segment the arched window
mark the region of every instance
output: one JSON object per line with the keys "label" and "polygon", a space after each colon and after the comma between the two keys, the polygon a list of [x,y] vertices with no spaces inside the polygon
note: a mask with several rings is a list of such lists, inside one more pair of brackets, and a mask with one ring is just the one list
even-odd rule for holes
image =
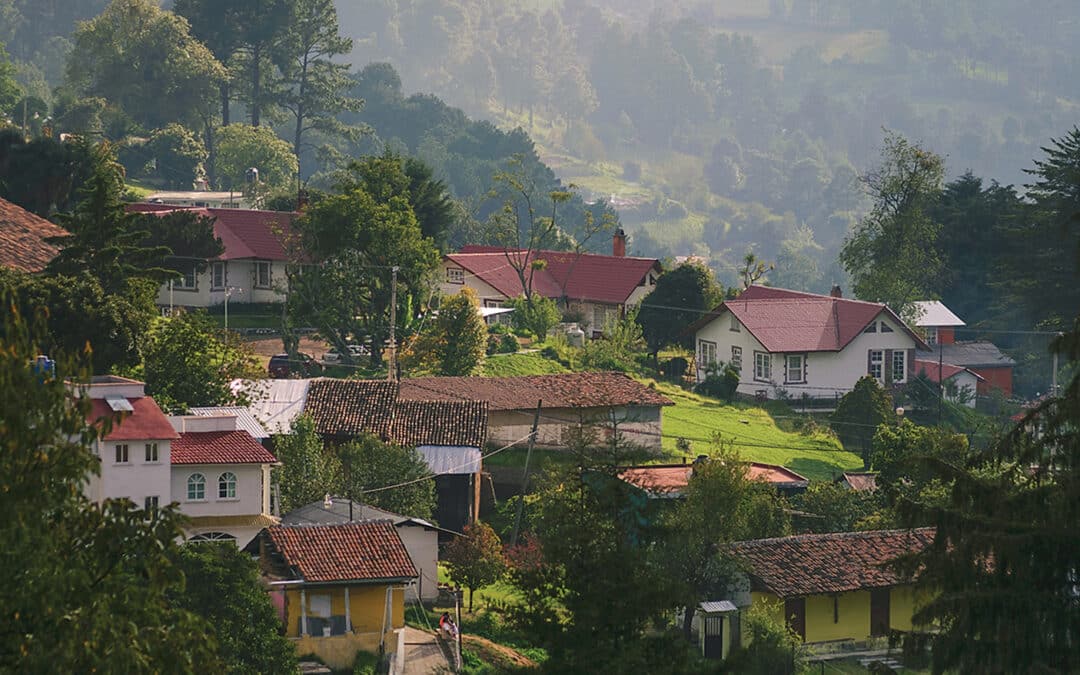
{"label": "arched window", "polygon": [[236,490],[237,478],[235,474],[231,472],[224,472],[219,476],[218,485],[218,495],[219,499],[229,499],[236,498]]}
{"label": "arched window", "polygon": [[205,478],[201,473],[196,473],[189,476],[187,483],[187,501],[194,501],[203,500],[206,498],[205,491]]}
{"label": "arched window", "polygon": [[196,535],[189,539],[190,542],[235,542],[236,538],[230,534],[222,532],[209,532]]}

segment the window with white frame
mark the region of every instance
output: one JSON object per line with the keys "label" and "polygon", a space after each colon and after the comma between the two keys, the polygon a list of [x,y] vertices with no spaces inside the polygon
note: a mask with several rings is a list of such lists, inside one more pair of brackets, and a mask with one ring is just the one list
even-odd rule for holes
{"label": "window with white frame", "polygon": [[893,382],[898,383],[906,382],[906,352],[902,350],[897,350],[892,352],[891,374]]}
{"label": "window with white frame", "polygon": [[129,463],[129,448],[128,444],[117,444],[115,447],[115,462],[118,464],[124,464]]}
{"label": "window with white frame", "polygon": [[220,290],[225,288],[227,282],[226,263],[223,261],[219,261],[211,263],[211,287],[215,290]]}
{"label": "window with white frame", "polygon": [[754,351],[754,380],[762,382],[767,382],[771,381],[771,354],[767,352]]}
{"label": "window with white frame", "polygon": [[231,472],[224,472],[219,476],[218,485],[218,499],[231,499],[236,498],[237,476]]}
{"label": "window with white frame", "polygon": [[271,261],[255,261],[254,265],[255,267],[255,288],[270,288],[272,280],[271,271]]}
{"label": "window with white frame", "polygon": [[742,347],[733,345],[731,348],[731,354],[730,365],[736,369],[741,371],[742,365]]}
{"label": "window with white frame", "polygon": [[189,476],[187,480],[187,501],[201,501],[206,499],[205,489],[206,485],[205,477],[200,473],[196,473]]}
{"label": "window with white frame", "polygon": [[881,382],[884,380],[884,350],[870,350],[868,358],[868,374]]}
{"label": "window with white frame", "polygon": [[446,282],[453,284],[464,284],[464,271],[462,268],[452,267],[448,267],[446,270]]}
{"label": "window with white frame", "polygon": [[741,332],[741,328],[739,320],[735,316],[734,314],[730,314],[730,323],[729,330],[735,332]]}
{"label": "window with white frame", "polygon": [[710,341],[698,340],[698,367],[704,371],[717,362],[717,343]]}
{"label": "window with white frame", "polygon": [[927,344],[932,345],[936,345],[938,342],[938,327],[927,327],[926,330],[926,340]]}
{"label": "window with white frame", "polygon": [[155,463],[159,461],[158,443],[147,443],[145,446],[145,461]]}
{"label": "window with white frame", "polygon": [[805,365],[805,355],[801,354],[787,354],[785,364],[785,383],[805,383],[806,379]]}
{"label": "window with white frame", "polygon": [[144,510],[150,510],[157,509],[159,505],[159,496],[147,496],[144,500]]}
{"label": "window with white frame", "polygon": [[195,262],[182,262],[180,268],[181,277],[173,281],[173,288],[181,290],[197,290],[197,267]]}

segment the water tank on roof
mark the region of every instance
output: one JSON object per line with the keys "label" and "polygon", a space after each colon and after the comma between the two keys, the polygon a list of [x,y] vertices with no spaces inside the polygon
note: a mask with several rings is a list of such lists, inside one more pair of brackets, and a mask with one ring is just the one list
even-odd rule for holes
{"label": "water tank on roof", "polygon": [[572,347],[584,347],[585,341],[585,333],[577,324],[573,324],[566,330],[566,336],[568,344]]}

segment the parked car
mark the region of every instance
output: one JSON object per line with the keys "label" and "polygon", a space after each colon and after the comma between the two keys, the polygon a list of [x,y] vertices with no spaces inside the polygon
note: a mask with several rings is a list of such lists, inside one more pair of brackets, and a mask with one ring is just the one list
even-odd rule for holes
{"label": "parked car", "polygon": [[[352,344],[347,346],[348,351],[352,360],[355,361],[370,354],[367,348],[361,345]],[[340,364],[342,361],[341,355],[335,349],[325,353],[322,359],[323,364],[332,365]]]}
{"label": "parked car", "polygon": [[268,366],[269,375],[274,378],[287,378],[295,376],[304,377],[319,375],[321,371],[321,366],[314,358],[307,354],[299,353],[297,359],[291,359],[287,353],[280,353],[271,357]]}

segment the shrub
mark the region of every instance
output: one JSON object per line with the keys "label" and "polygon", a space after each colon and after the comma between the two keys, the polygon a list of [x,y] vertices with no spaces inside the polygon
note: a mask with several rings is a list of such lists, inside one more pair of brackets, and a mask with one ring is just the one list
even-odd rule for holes
{"label": "shrub", "polygon": [[665,375],[670,379],[678,381],[684,377],[689,367],[689,363],[687,359],[682,357],[675,357],[662,364],[662,369]]}
{"label": "shrub", "polygon": [[529,300],[522,296],[514,299],[510,302],[515,311],[511,314],[515,333],[526,331],[535,334],[540,341],[545,339],[549,330],[559,323],[561,316],[559,309],[554,300],[535,294]]}
{"label": "shrub", "polygon": [[508,354],[516,353],[519,348],[519,344],[515,336],[508,334],[501,335],[498,350],[499,353]]}
{"label": "shrub", "polygon": [[748,647],[733,650],[726,664],[730,672],[747,673],[773,673],[779,675],[787,675],[797,672],[797,667],[799,638],[784,623],[781,611],[777,611],[774,603],[760,603],[752,606],[750,610],[744,614],[744,644],[749,637]]}
{"label": "shrub", "polygon": [[729,402],[733,399],[740,380],[740,371],[730,364],[721,366],[717,364],[708,370],[705,380],[698,384],[695,389],[697,393],[718,398]]}

